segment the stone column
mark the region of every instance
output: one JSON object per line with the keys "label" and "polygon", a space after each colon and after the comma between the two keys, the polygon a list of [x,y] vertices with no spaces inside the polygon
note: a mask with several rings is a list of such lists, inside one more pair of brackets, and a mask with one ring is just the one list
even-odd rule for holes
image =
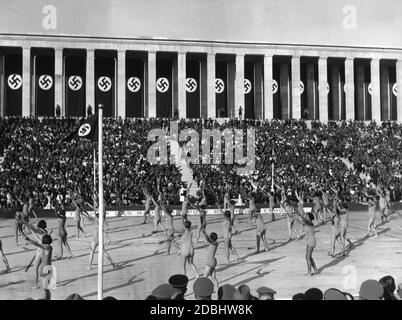
{"label": "stone column", "polygon": [[185,85],[186,75],[186,53],[184,52],[179,52],[178,55],[178,65],[177,63],[178,70],[177,74],[178,80],[177,92],[178,96],[178,106],[179,118],[186,118],[186,89]]}
{"label": "stone column", "polygon": [[401,94],[402,88],[402,60],[398,60],[396,63],[396,73],[398,94],[397,95],[397,121],[400,123],[402,123],[402,92]]}
{"label": "stone column", "polygon": [[355,120],[355,109],[354,90],[355,92],[354,83],[354,60],[351,58],[346,58],[345,63],[345,86],[346,92],[345,96],[346,104],[346,120]]}
{"label": "stone column", "polygon": [[381,102],[380,95],[380,66],[379,59],[372,59],[370,64],[371,76],[372,95],[371,96],[372,106],[371,111],[372,109],[372,120],[376,121],[377,123],[381,121],[381,105],[380,100]]}
{"label": "stone column", "polygon": [[273,57],[265,54],[264,59],[264,119],[273,119],[274,115],[273,108],[273,94],[272,90],[273,72]]}
{"label": "stone column", "polygon": [[365,121],[367,117],[366,113],[367,109],[366,107],[367,105],[366,97],[365,84],[364,70],[364,66],[360,64],[359,63],[356,67],[356,96],[357,110],[358,112],[356,116],[356,120]]}
{"label": "stone column", "polygon": [[215,87],[215,79],[216,75],[215,70],[215,54],[208,53],[207,58],[207,79],[208,83],[207,87],[208,103],[208,118],[210,118],[215,119],[216,115],[216,108]]}
{"label": "stone column", "polygon": [[328,90],[327,57],[320,57],[318,61],[318,73],[319,73],[318,77],[319,85],[319,120],[323,122],[327,122],[329,120],[328,109]]}
{"label": "stone column", "polygon": [[[55,48],[55,58],[54,77],[55,93],[54,98],[55,100],[54,107],[60,106],[61,115],[64,116],[65,114],[65,104],[63,98],[64,85],[63,68],[63,49],[61,48]],[[56,114],[54,109],[54,115]]]}
{"label": "stone column", "polygon": [[292,83],[292,106],[290,114],[290,118],[299,119],[301,119],[301,104],[300,83],[300,57],[298,56],[293,56],[291,60]]}
{"label": "stone column", "polygon": [[[86,104],[85,108],[88,108],[86,107],[90,106],[92,107],[92,111],[94,114],[96,110],[95,101],[95,68],[94,70],[95,64],[95,57],[94,50],[87,50],[86,63]],[[85,115],[87,111],[86,109],[85,109]]]}
{"label": "stone column", "polygon": [[150,51],[149,53],[148,51],[147,68],[147,74],[148,78],[147,85],[147,98],[148,104],[146,107],[146,111],[145,113],[149,118],[156,117],[156,52],[154,52]]}
{"label": "stone column", "polygon": [[126,88],[127,84],[126,79],[126,52],[124,51],[118,51],[117,62],[117,77],[118,81],[117,82],[118,86],[116,92],[117,90],[117,117],[121,117],[123,120],[126,116]]}
{"label": "stone column", "polygon": [[[25,117],[29,117],[31,114],[30,109],[31,111],[31,80],[30,82],[31,76],[31,61],[30,52],[31,48],[23,48],[23,59],[22,76],[23,80],[22,91],[22,116]],[[34,103],[33,100],[32,103]]]}
{"label": "stone column", "polygon": [[241,105],[242,111],[242,116],[244,119],[245,113],[245,107],[244,86],[244,68],[245,70],[244,61],[244,55],[242,54],[237,54],[236,57],[236,61],[235,88],[235,92],[234,113],[234,118],[237,118],[239,115],[239,108]]}

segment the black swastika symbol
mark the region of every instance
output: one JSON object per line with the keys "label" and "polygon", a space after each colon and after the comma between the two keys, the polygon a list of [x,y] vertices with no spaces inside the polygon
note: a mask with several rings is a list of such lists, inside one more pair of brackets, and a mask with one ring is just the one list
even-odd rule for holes
{"label": "black swastika symbol", "polygon": [[77,76],[73,76],[71,77],[70,77],[69,81],[69,85],[71,89],[75,90],[79,90],[81,88],[82,82],[81,78]]}
{"label": "black swastika symbol", "polygon": [[247,79],[245,79],[244,82],[244,91],[246,94],[250,92],[251,90],[251,86],[252,88],[251,82]]}
{"label": "black swastika symbol", "polygon": [[220,79],[216,79],[215,82],[215,89],[217,93],[220,93],[224,91],[224,82]]}
{"label": "black swastika symbol", "polygon": [[197,87],[197,83],[195,79],[191,78],[187,78],[186,81],[186,89],[188,92],[192,92],[196,91]]}
{"label": "black swastika symbol", "polygon": [[8,79],[8,83],[11,89],[17,89],[21,86],[22,82],[21,76],[17,74],[11,74]]}
{"label": "black swastika symbol", "polygon": [[51,77],[47,75],[43,76],[41,76],[39,80],[39,83],[42,89],[46,90],[50,88],[51,87],[53,82]]}
{"label": "black swastika symbol", "polygon": [[130,78],[128,82],[128,86],[130,90],[130,91],[135,92],[136,92],[140,89],[141,85],[141,83],[139,79],[135,77],[131,78]]}
{"label": "black swastika symbol", "polygon": [[159,78],[157,82],[157,85],[158,91],[162,92],[166,92],[167,91],[169,87],[169,83],[167,79],[165,78]]}
{"label": "black swastika symbol", "polygon": [[99,88],[103,91],[108,91],[110,89],[111,85],[112,85],[110,80],[108,79],[110,78],[105,77],[101,77],[98,82],[98,84]]}

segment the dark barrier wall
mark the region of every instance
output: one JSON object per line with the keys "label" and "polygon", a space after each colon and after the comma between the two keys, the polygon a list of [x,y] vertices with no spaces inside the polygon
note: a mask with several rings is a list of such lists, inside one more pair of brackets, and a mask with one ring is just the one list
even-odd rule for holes
{"label": "dark barrier wall", "polygon": [[86,61],[85,57],[81,56],[65,56],[65,63],[64,67],[65,73],[65,91],[66,113],[67,116],[85,116],[86,106],[86,86],[85,82],[86,76]]}
{"label": "dark barrier wall", "polygon": [[102,104],[104,105],[103,116],[106,117],[114,117],[115,101],[115,58],[111,57],[95,57],[95,105]]}
{"label": "dark barrier wall", "polygon": [[254,79],[254,62],[245,62],[245,69],[244,71],[245,75],[245,79],[249,80],[251,84],[251,89],[247,94],[245,91],[245,105],[244,110],[245,114],[244,114],[246,119],[253,119],[255,118],[254,99],[254,92],[255,94],[254,88],[255,84]]}
{"label": "dark barrier wall", "polygon": [[144,77],[144,58],[127,58],[126,61],[126,117],[144,117],[144,84],[145,86]]}
{"label": "dark barrier wall", "polygon": [[43,55],[39,54],[34,58],[35,68],[35,86],[36,116],[54,116],[55,87],[54,84],[54,55]]}
{"label": "dark barrier wall", "polygon": [[227,117],[228,115],[228,101],[227,97],[228,87],[227,75],[228,69],[228,65],[226,61],[217,61],[216,64],[216,78],[219,79],[223,80],[224,86],[224,90],[220,93],[216,93],[216,116],[219,117]]}
{"label": "dark barrier wall", "polygon": [[186,81],[186,118],[200,118],[200,60],[187,60],[186,65],[186,79],[193,78],[195,81],[192,80]]}
{"label": "dark barrier wall", "polygon": [[5,75],[4,79],[5,93],[5,116],[17,116],[21,115],[22,111],[22,84],[20,79],[22,79],[22,54],[15,54],[11,55],[5,55]]}
{"label": "dark barrier wall", "polygon": [[[156,102],[156,116],[166,118],[172,116],[172,65],[172,60],[168,59],[157,59],[156,66]],[[166,78],[167,82],[161,79],[162,78]]]}

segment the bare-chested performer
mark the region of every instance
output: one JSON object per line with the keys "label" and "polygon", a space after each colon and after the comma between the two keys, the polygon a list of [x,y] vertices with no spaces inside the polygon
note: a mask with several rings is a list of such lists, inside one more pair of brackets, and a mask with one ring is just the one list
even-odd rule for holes
{"label": "bare-chested performer", "polygon": [[[340,225],[339,223],[340,231],[340,237],[343,248],[348,249],[350,249],[353,245],[352,241],[347,237],[347,230],[348,226],[349,212],[347,204],[345,200],[344,199],[340,199],[335,205],[336,205],[338,214],[340,219]],[[350,246],[346,247],[346,245],[346,240]]]}
{"label": "bare-chested performer", "polygon": [[217,263],[216,254],[218,246],[218,242],[217,241],[218,237],[216,233],[212,232],[209,237],[204,229],[203,231],[202,230],[203,234],[204,234],[205,238],[209,245],[208,248],[207,257],[207,261],[204,273],[204,277],[212,277],[213,281],[215,282],[216,288],[219,288],[219,284],[216,275],[216,269]]}
{"label": "bare-chested performer", "polygon": [[[50,234],[47,230],[47,224],[45,220],[40,220],[37,225],[37,227],[34,226],[28,222],[24,221],[23,222],[26,227],[30,230],[32,234],[35,238],[38,243],[42,243],[43,237],[46,235],[50,235]],[[38,248],[35,254],[25,269],[25,272],[27,272],[33,263],[34,267],[35,277],[35,283],[37,284],[39,280],[40,273],[41,257],[40,259],[41,252]]]}
{"label": "bare-chested performer", "polygon": [[[91,220],[95,220],[95,228],[93,237],[90,246],[91,249],[89,257],[89,261],[88,270],[91,270],[92,263],[94,255],[96,250],[99,245],[99,215],[97,212],[94,218],[90,217],[87,217]],[[103,247],[103,251],[107,259],[114,269],[116,265],[113,261],[110,255],[107,251],[104,246],[102,243]],[[103,232],[105,233],[104,229]]]}
{"label": "bare-chested performer", "polygon": [[35,241],[30,239],[29,237],[25,236],[25,240],[35,246],[39,249],[37,254],[38,260],[37,259],[38,267],[38,272],[36,276],[35,277],[35,283],[36,287],[40,287],[39,284],[39,279],[46,276],[46,272],[44,272],[45,267],[47,266],[51,266],[52,264],[52,257],[53,249],[51,245],[52,241],[52,237],[50,235],[46,234],[42,237],[42,241],[40,242]]}
{"label": "bare-chested performer", "polygon": [[329,191],[323,188],[320,188],[320,190],[322,194],[322,209],[325,221],[326,220],[327,220],[329,215],[330,219],[332,219],[332,214],[330,208],[330,196]]}
{"label": "bare-chested performer", "polygon": [[377,187],[376,192],[379,197],[379,200],[380,216],[383,223],[389,222],[390,220],[386,213],[388,205],[388,202],[386,198],[386,193],[384,189],[380,187]]}
{"label": "bare-chested performer", "polygon": [[167,240],[166,238],[167,248],[167,255],[170,255],[171,244],[173,244],[180,253],[180,248],[178,244],[175,240],[175,235],[174,237],[175,232],[180,232],[174,229],[174,219],[172,213],[172,209],[167,206],[163,201],[162,205],[162,209],[166,216],[166,232]]}
{"label": "bare-chested performer", "polygon": [[145,187],[142,187],[142,190],[145,197],[145,202],[144,219],[143,224],[145,224],[147,223],[147,219],[148,215],[150,212],[151,211],[152,197],[149,192]]}
{"label": "bare-chested performer", "polygon": [[181,214],[183,226],[185,229],[185,222],[188,221],[188,213],[189,195],[189,191],[191,187],[192,184],[190,183],[189,187],[184,191],[183,196],[184,198],[182,204]]}
{"label": "bare-chested performer", "polygon": [[81,216],[86,216],[90,220],[90,216],[83,210],[83,205],[84,205],[83,201],[79,196],[76,200],[74,197],[70,197],[75,207],[74,220],[74,224],[76,228],[76,237],[79,238],[80,236],[80,232],[84,233],[84,237],[86,237],[86,234],[84,230],[82,225],[83,221],[83,217]]}
{"label": "bare-chested performer", "polygon": [[[298,213],[302,215],[303,216],[305,216],[304,205],[304,191],[300,191],[300,195],[297,190],[295,190],[295,194],[298,201],[297,207]],[[301,235],[304,231],[303,228],[304,224],[300,224],[300,229],[299,231]]]}
{"label": "bare-chested performer", "polygon": [[0,239],[0,256],[2,259],[2,260],[6,267],[5,273],[11,272],[9,271],[12,269],[10,269],[8,261],[3,251],[2,242]]}
{"label": "bare-chested performer", "polygon": [[300,237],[300,236],[296,229],[295,224],[294,213],[294,209],[292,205],[290,204],[289,200],[285,200],[284,202],[280,204],[281,207],[285,213],[287,217],[288,237],[288,241],[291,241],[293,238],[293,233],[294,231],[297,237],[297,241]]}
{"label": "bare-chested performer", "polygon": [[68,250],[70,255],[68,258],[70,258],[73,256],[71,250],[71,249],[68,243],[67,231],[65,226],[66,224],[66,212],[64,206],[60,202],[60,204],[56,202],[54,205],[54,212],[57,218],[58,222],[58,241],[59,245],[60,255],[57,259],[62,260],[63,258],[63,245]]}
{"label": "bare-chested performer", "polygon": [[23,222],[22,211],[18,209],[17,210],[15,214],[15,233],[16,245],[19,246],[18,237],[19,234],[21,234],[24,238],[25,234],[23,230],[24,223]]}
{"label": "bare-chested performer", "polygon": [[185,221],[184,224],[185,230],[182,236],[181,235],[182,244],[181,249],[178,254],[180,254],[182,258],[182,259],[184,274],[187,275],[186,270],[186,265],[187,263],[193,268],[197,279],[199,276],[199,272],[197,268],[194,263],[194,248],[192,236],[191,223],[190,221]]}
{"label": "bare-chested performer", "polygon": [[235,248],[232,243],[232,227],[231,214],[229,210],[226,210],[224,213],[223,230],[224,234],[225,248],[227,262],[229,265],[230,261],[230,254],[233,254],[236,258],[236,263],[240,259]]}
{"label": "bare-chested performer", "polygon": [[329,252],[328,253],[331,257],[335,257],[335,245],[337,241],[340,246],[342,251],[342,256],[346,255],[345,254],[345,249],[343,244],[341,240],[340,225],[340,218],[338,212],[335,208],[329,207],[330,212],[331,216],[330,220],[331,226],[331,248]]}
{"label": "bare-chested performer", "polygon": [[152,202],[153,202],[155,206],[154,213],[154,229],[152,232],[152,234],[159,232],[159,227],[163,230],[161,231],[165,231],[165,229],[162,225],[161,220],[161,209],[162,211],[161,205],[161,201],[162,199],[161,194],[159,194],[158,199],[158,201],[156,201],[152,195],[146,191],[148,198],[149,196]]}
{"label": "bare-chested performer", "polygon": [[259,210],[255,209],[252,213],[252,221],[255,222],[256,229],[256,246],[257,246],[255,254],[258,254],[260,249],[260,240],[262,240],[264,247],[265,251],[268,251],[268,245],[266,239],[266,228],[264,223],[263,218]]}
{"label": "bare-chested performer", "polygon": [[325,221],[322,215],[323,209],[322,202],[320,197],[318,193],[314,193],[312,197],[308,197],[313,200],[313,214],[318,224],[325,224]]}
{"label": "bare-chested performer", "polygon": [[[299,223],[303,223],[305,225],[306,235],[305,233],[306,247],[306,256],[305,254],[307,265],[307,272],[306,276],[312,276],[318,272],[315,262],[312,256],[313,251],[316,246],[316,239],[314,233],[314,225],[313,221],[315,216],[311,213],[306,214],[305,217],[300,215],[299,213],[295,213],[300,217],[300,221],[298,218]],[[313,268],[313,272],[311,272],[312,267]]]}
{"label": "bare-chested performer", "polygon": [[249,209],[249,224],[251,224],[251,221],[253,217],[253,213],[257,208],[256,209],[255,198],[255,194],[253,192],[249,192],[246,196],[246,198],[248,202],[249,206],[248,211]]}
{"label": "bare-chested performer", "polygon": [[367,237],[370,237],[370,232],[373,231],[376,237],[379,237],[378,233],[376,231],[376,227],[375,223],[376,217],[376,202],[375,197],[369,195],[366,202],[358,202],[360,203],[368,206],[368,210],[369,218],[367,228]]}
{"label": "bare-chested performer", "polygon": [[269,205],[269,209],[271,214],[271,221],[275,221],[276,219],[274,212],[275,200],[275,198],[274,189],[271,189],[268,194]]}
{"label": "bare-chested performer", "polygon": [[206,231],[207,224],[206,217],[206,209],[204,204],[199,205],[197,204],[193,204],[190,202],[189,201],[190,206],[191,206],[199,212],[199,217],[200,221],[198,227],[198,233],[196,241],[197,242],[199,241],[201,233],[205,231]]}

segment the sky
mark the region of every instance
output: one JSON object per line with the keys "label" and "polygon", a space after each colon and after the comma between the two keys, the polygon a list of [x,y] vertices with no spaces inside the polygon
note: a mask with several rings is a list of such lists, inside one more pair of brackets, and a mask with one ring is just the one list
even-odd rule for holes
{"label": "sky", "polygon": [[[402,48],[402,1],[396,0],[179,0],[0,0],[0,34],[74,35],[91,36],[96,37],[178,39],[216,41],[319,45]],[[42,11],[47,4],[56,10],[54,28],[48,29],[42,24],[47,18],[49,11]]]}

